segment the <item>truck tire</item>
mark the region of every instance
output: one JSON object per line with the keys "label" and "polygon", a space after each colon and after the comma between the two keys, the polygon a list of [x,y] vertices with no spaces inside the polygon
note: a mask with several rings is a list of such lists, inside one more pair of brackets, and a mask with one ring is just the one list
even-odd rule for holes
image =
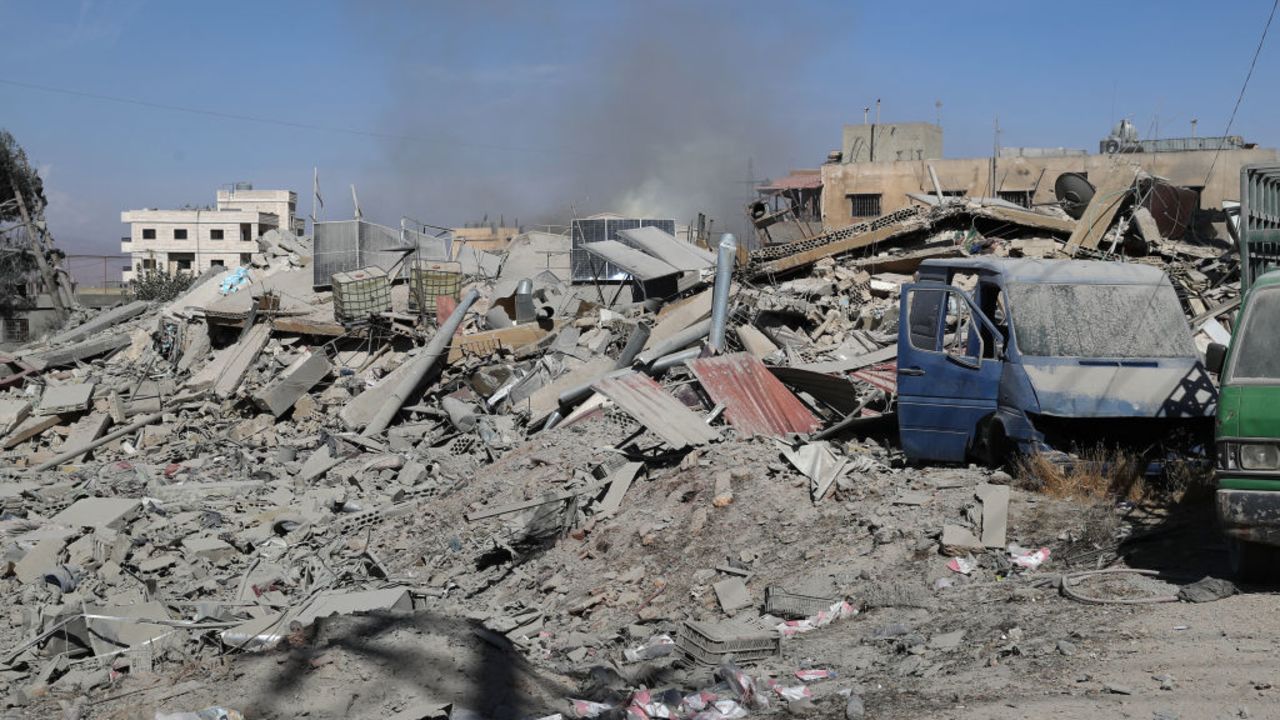
{"label": "truck tire", "polygon": [[1280,550],[1272,546],[1239,540],[1235,538],[1228,538],[1228,557],[1231,571],[1236,578],[1242,581],[1254,584],[1267,585],[1275,584],[1280,579],[1280,575],[1277,571]]}
{"label": "truck tire", "polygon": [[1010,445],[1002,423],[993,417],[984,422],[978,433],[978,438],[975,449],[975,456],[985,466],[992,469],[998,469],[1009,461],[1011,453]]}

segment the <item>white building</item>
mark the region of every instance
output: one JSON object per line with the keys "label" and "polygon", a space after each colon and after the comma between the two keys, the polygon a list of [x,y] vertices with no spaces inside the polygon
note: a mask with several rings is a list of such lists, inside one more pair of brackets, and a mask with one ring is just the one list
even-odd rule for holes
{"label": "white building", "polygon": [[250,263],[253,253],[258,251],[256,239],[269,230],[284,227],[299,235],[305,231],[305,220],[296,216],[297,193],[285,190],[255,190],[248,183],[239,183],[232,188],[218,191],[214,209],[159,210],[155,209],[132,210],[121,212],[121,221],[130,225],[130,236],[121,240],[121,252],[131,256],[130,266],[121,275],[126,283],[149,270],[164,269],[172,274],[182,272],[198,275],[213,266],[232,267]]}

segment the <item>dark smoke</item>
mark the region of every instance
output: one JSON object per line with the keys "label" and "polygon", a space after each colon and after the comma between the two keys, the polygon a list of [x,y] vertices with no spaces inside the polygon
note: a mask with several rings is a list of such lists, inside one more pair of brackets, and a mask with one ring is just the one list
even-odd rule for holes
{"label": "dark smoke", "polygon": [[[373,50],[386,53],[391,106],[382,121],[389,134],[451,139],[448,144],[388,139],[384,166],[369,173],[386,179],[377,200],[391,212],[420,213],[425,221],[445,223],[519,217],[523,223],[565,223],[572,216],[606,211],[690,221],[701,211],[716,219],[717,229],[741,229],[750,159],[756,178],[781,175],[794,166],[814,167],[839,135],[836,125],[827,138],[800,137],[791,119],[801,112],[788,88],[809,69],[806,49],[825,22],[817,13],[776,3],[662,1],[590,4],[478,2],[459,9],[440,3],[357,11]],[[500,45],[508,34],[519,35],[524,46],[515,51]]]}

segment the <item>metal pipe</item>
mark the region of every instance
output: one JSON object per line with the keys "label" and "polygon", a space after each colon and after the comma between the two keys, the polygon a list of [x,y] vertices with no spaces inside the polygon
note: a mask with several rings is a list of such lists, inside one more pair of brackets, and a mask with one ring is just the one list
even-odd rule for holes
{"label": "metal pipe", "polygon": [[615,364],[615,368],[629,367],[637,355],[641,352],[651,333],[650,327],[642,323],[637,323],[634,328]]}
{"label": "metal pipe", "polygon": [[707,319],[693,325],[667,339],[662,341],[636,356],[635,361],[642,365],[648,365],[658,358],[683,349],[707,336],[712,326],[712,319]]}
{"label": "metal pipe", "polygon": [[435,364],[446,351],[456,331],[462,323],[466,313],[479,297],[478,291],[473,289],[463,298],[450,316],[441,326],[426,347],[417,355],[410,360],[411,367],[406,376],[390,391],[386,400],[363,430],[362,435],[366,437],[373,436],[385,430],[407,400]]}
{"label": "metal pipe", "polygon": [[659,358],[652,363],[648,370],[649,374],[655,374],[666,370],[676,365],[683,364],[689,360],[697,358],[702,352],[701,348],[690,348],[690,349],[679,352],[669,354]]}
{"label": "metal pipe", "polygon": [[138,430],[161,419],[164,413],[157,412],[146,416],[126,426],[101,437],[86,445],[70,450],[61,453],[33,468],[34,471],[43,471],[80,456],[100,446]]}
{"label": "metal pipe", "polygon": [[514,294],[515,324],[522,324],[534,321],[536,317],[536,311],[533,298],[533,283],[531,279],[526,278],[519,281]]}
{"label": "metal pipe", "polygon": [[733,234],[725,233],[721,238],[718,248],[716,271],[713,293],[710,335],[708,344],[713,352],[718,353],[724,351],[728,311],[729,292],[736,258],[737,242]]}

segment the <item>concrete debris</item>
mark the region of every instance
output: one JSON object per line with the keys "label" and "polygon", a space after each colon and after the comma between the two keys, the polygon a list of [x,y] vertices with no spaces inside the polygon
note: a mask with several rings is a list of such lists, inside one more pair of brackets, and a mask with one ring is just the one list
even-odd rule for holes
{"label": "concrete debris", "polygon": [[[1109,621],[1057,595],[1040,563],[1087,566],[1123,557],[1120,540],[1155,513],[1104,513],[1054,485],[1048,467],[1076,471],[1084,462],[1068,453],[1086,429],[1022,408],[1011,414],[972,383],[933,383],[899,403],[899,379],[942,374],[911,364],[925,342],[939,364],[995,382],[1006,365],[993,349],[1020,327],[989,304],[992,324],[962,324],[978,279],[956,280],[946,300],[899,309],[904,285],[942,293],[920,277],[940,258],[1021,256],[1055,264],[1074,251],[1106,259],[1135,244],[1172,279],[1200,349],[1230,336],[1238,303],[1237,264],[1160,232],[1141,198],[1150,179],[1129,170],[1103,182],[1081,221],[1008,203],[946,197],[842,228],[794,230],[791,241],[755,247],[702,233],[697,244],[649,225],[595,239],[580,250],[617,266],[622,280],[568,281],[573,237],[535,231],[432,258],[393,248],[355,253],[360,262],[330,272],[307,238],[272,229],[243,268],[211,271],[176,299],[75,312],[73,326],[0,356],[0,579],[10,610],[0,626],[0,692],[7,709],[42,717],[61,711],[55,700],[87,696],[95,714],[125,716],[142,697],[157,711],[274,696],[287,675],[292,705],[245,706],[245,717],[561,717],[572,713],[684,718],[791,712],[858,718],[953,677],[969,679],[930,695],[935,710],[990,693],[966,684],[1000,666],[1000,683],[1043,683],[1042,663],[1079,661]],[[1012,461],[997,419],[1036,424],[1035,474]],[[900,437],[956,445],[955,463],[915,463]],[[1236,589],[1208,580],[1181,589],[1190,603],[1226,598]],[[1148,459],[1165,467],[1202,460],[1170,444]],[[965,412],[983,432],[959,441],[944,425]],[[1063,316],[1083,312],[1066,293],[1043,307]],[[215,690],[166,697],[191,676]],[[428,260],[443,286],[410,288],[436,276],[417,273]],[[1006,465],[1009,474],[964,464],[961,458]],[[1138,379],[1116,360],[1109,377]],[[772,215],[766,238],[785,234]]]}

